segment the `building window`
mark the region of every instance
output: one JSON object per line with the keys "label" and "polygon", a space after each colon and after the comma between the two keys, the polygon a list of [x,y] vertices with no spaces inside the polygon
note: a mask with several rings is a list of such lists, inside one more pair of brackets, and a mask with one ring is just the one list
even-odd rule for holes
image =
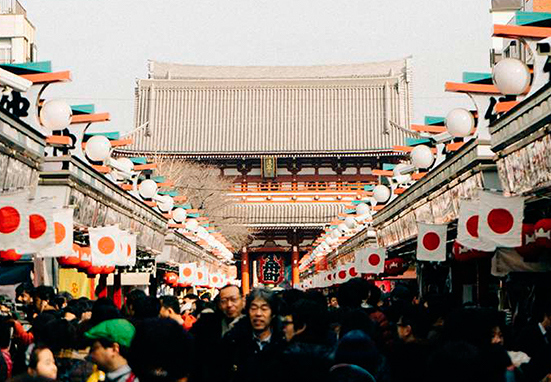
{"label": "building window", "polygon": [[11,40],[7,39],[0,39],[0,63],[11,63],[12,61],[12,51]]}

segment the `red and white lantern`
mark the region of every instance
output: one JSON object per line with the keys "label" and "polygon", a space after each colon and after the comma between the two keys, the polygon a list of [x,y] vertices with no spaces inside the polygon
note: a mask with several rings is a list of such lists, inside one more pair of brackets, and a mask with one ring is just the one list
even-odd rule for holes
{"label": "red and white lantern", "polygon": [[532,258],[537,256],[538,252],[539,245],[537,244],[537,240],[535,230],[535,224],[523,224],[522,229],[522,246],[516,247],[515,250],[522,256],[526,259]]}
{"label": "red and white lantern", "polygon": [[551,249],[551,219],[541,219],[536,223],[534,228],[535,230],[535,240],[537,245],[547,249]]}
{"label": "red and white lantern", "polygon": [[465,247],[456,240],[453,245],[452,250],[454,260],[459,261],[466,261],[483,258],[487,258],[493,256],[493,252],[486,252],[478,250]]}

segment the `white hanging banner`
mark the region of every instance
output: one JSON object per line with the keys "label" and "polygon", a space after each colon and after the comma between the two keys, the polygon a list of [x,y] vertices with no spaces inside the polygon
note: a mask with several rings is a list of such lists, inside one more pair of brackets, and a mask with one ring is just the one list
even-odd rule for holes
{"label": "white hanging banner", "polygon": [[134,266],[136,262],[136,235],[126,231],[121,230],[119,240],[119,249],[117,252],[116,261],[116,265],[121,266]]}
{"label": "white hanging banner", "polygon": [[28,217],[28,206],[29,204],[27,191],[20,193],[3,196],[0,196],[0,250],[5,251],[12,249],[19,253],[27,253],[30,243]]}
{"label": "white hanging banner", "polygon": [[210,282],[210,276],[209,271],[207,266],[203,265],[199,267],[197,267],[195,286],[202,286],[206,287],[209,286]]}
{"label": "white hanging banner", "polygon": [[28,208],[28,216],[27,223],[29,227],[29,248],[23,253],[35,253],[52,248],[56,242],[55,237],[54,210],[46,200],[35,200]]}
{"label": "white hanging banner", "polygon": [[192,285],[196,285],[197,279],[196,280],[197,272],[197,267],[196,263],[184,263],[179,265],[179,276],[178,283],[179,283],[191,286]]}
{"label": "white hanging banner", "polygon": [[518,247],[522,245],[522,223],[524,215],[524,197],[505,197],[500,194],[485,191],[480,193],[480,213],[479,232],[480,236],[493,242],[500,247]]}
{"label": "white hanging banner", "polygon": [[349,280],[354,277],[358,277],[359,275],[357,271],[354,263],[350,263],[343,265],[339,266],[337,271],[336,272],[336,280],[335,280],[337,284],[341,284]]}
{"label": "white hanging banner", "polygon": [[447,229],[447,225],[436,225],[432,224],[418,223],[417,257],[417,260],[422,261],[437,261],[441,262],[446,260],[446,249]]}
{"label": "white hanging banner", "polygon": [[121,235],[122,231],[120,231],[118,225],[112,225],[114,226],[109,226],[97,228],[89,228],[90,245],[91,253],[91,261],[93,266],[115,266],[120,256],[121,249],[120,244]]}
{"label": "white hanging banner", "polygon": [[359,273],[370,274],[379,274],[384,272],[384,264],[386,257],[386,252],[385,248],[373,248],[369,247],[367,248],[363,248],[355,252],[355,265],[356,269]]}
{"label": "white hanging banner", "polygon": [[216,288],[221,288],[223,285],[223,280],[220,274],[218,273],[211,273],[210,276],[210,286]]}
{"label": "white hanging banner", "polygon": [[459,211],[457,240],[462,246],[486,252],[491,252],[496,249],[496,245],[491,241],[479,236],[479,220],[480,201],[474,201],[462,200],[460,203]]}
{"label": "white hanging banner", "polygon": [[50,248],[44,250],[39,254],[43,257],[71,257],[75,256],[73,246],[73,219],[74,209],[70,208],[56,209],[53,214],[54,236],[55,244]]}

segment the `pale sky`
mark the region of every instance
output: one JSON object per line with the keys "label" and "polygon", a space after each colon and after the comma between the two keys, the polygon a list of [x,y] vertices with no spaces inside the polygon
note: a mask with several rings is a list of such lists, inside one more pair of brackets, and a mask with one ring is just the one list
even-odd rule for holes
{"label": "pale sky", "polygon": [[453,107],[472,107],[466,95],[444,93],[444,82],[449,81],[461,82],[462,71],[489,72],[489,50],[491,46],[490,0],[202,0],[19,0],[27,10],[29,19],[37,28],[38,60],[51,60],[55,70],[72,70],[73,83],[53,86],[44,93],[45,98],[64,98],[72,104],[95,103],[97,112],[111,112],[112,121],[97,127],[106,131],[127,130],[133,126],[134,92],[136,78],[146,78],[148,60],[207,65],[297,65],[342,64],[389,60],[413,56],[413,81],[414,123],[422,123],[425,115],[445,116]]}

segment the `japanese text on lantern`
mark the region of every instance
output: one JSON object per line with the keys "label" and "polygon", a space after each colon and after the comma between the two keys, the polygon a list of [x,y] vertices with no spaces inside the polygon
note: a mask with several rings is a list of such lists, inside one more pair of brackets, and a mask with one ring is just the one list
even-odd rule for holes
{"label": "japanese text on lantern", "polygon": [[266,284],[278,284],[282,282],[284,277],[283,260],[280,255],[268,254],[270,255],[264,255],[260,260],[260,273],[259,282]]}

